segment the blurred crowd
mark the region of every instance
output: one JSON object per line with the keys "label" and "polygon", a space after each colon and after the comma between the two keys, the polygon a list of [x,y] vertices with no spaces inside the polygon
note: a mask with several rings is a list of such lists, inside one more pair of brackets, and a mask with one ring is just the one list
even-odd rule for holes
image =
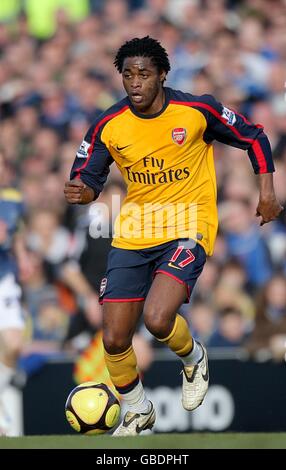
{"label": "blurred crowd", "polygon": [[[6,163],[5,185],[15,187],[22,193],[25,206],[25,224],[23,235],[28,253],[28,265],[19,272],[27,321],[26,343],[21,357],[22,365],[29,372],[36,368],[43,357],[82,352],[88,347],[101,327],[102,311],[97,301],[100,281],[104,274],[111,238],[92,238],[91,222],[96,214],[96,206],[66,206],[63,192],[76,152],[89,125],[102,111],[124,96],[121,77],[112,65],[116,51],[127,39],[149,35],[159,39],[169,54],[172,69],[167,78],[166,85],[196,94],[210,93],[225,105],[245,115],[247,119],[263,125],[271,143],[276,167],[274,178],[277,196],[282,205],[286,205],[286,0],[280,0],[132,0],[34,0],[0,0],[0,151]],[[216,143],[215,148],[220,226],[214,256],[209,258],[193,293],[191,304],[182,306],[182,312],[188,320],[195,336],[211,348],[241,348],[257,360],[285,360],[286,344],[286,220],[284,211],[278,220],[260,227],[255,215],[258,198],[257,178],[253,172],[246,152]],[[113,164],[107,184],[99,200],[110,208],[113,194],[124,197],[125,189],[118,171]],[[142,326],[138,332],[137,346],[144,370],[150,363],[156,343],[152,342]],[[110,220],[100,220],[109,227]]]}

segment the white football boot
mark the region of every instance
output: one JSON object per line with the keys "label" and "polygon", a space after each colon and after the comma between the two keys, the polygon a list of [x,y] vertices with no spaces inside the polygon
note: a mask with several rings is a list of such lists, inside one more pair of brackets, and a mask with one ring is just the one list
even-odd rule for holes
{"label": "white football boot", "polygon": [[201,347],[203,352],[203,356],[197,364],[189,366],[184,366],[182,371],[183,375],[182,396],[182,404],[184,408],[189,411],[195,410],[199,406],[201,405],[207,392],[209,381],[208,359],[206,350],[202,344],[198,343]]}
{"label": "white football boot", "polygon": [[125,415],[122,422],[114,432],[112,435],[117,437],[124,436],[137,436],[143,431],[148,429],[152,429],[155,422],[156,416],[155,410],[151,401],[151,410],[147,413],[136,413],[128,411]]}

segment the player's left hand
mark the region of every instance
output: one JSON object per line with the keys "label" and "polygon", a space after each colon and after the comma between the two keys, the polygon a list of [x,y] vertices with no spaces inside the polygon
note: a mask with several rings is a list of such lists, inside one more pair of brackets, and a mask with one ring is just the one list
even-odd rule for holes
{"label": "player's left hand", "polygon": [[276,219],[283,210],[284,209],[277,200],[275,196],[274,197],[268,198],[262,198],[260,197],[258,205],[256,211],[256,216],[258,217],[262,217],[260,224],[261,226],[267,223]]}

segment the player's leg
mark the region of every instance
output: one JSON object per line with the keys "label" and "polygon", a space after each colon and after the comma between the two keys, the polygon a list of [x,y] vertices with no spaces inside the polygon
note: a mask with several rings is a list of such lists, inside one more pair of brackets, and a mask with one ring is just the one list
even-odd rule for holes
{"label": "player's leg", "polygon": [[103,306],[103,340],[106,364],[113,383],[120,395],[124,395],[138,383],[139,377],[136,357],[132,345],[132,339],[140,316],[142,312],[142,302],[105,302]]}
{"label": "player's leg", "polygon": [[0,398],[6,387],[10,384],[10,383],[15,373],[19,356],[23,347],[23,343],[24,339],[23,329],[17,328],[8,328],[0,330]]}
{"label": "player's leg", "polygon": [[142,431],[153,426],[155,419],[155,413],[152,403],[147,399],[139,374],[136,357],[132,345],[132,339],[140,316],[143,308],[143,302],[134,301],[136,302],[104,302],[103,327],[103,339],[105,355],[105,360],[112,382],[119,393],[122,401],[127,405],[128,410],[121,425],[117,428],[114,434],[118,436],[137,435]]}
{"label": "player's leg", "polygon": [[186,297],[186,286],[163,274],[157,274],[153,282],[145,303],[144,312],[144,320],[147,328],[159,341],[163,342],[185,362],[185,358],[190,359],[189,364],[198,362],[202,355],[202,350],[193,339],[186,320],[176,312],[184,301]]}
{"label": "player's leg", "polygon": [[146,292],[146,282],[147,266],[141,265],[137,266],[136,263],[140,263],[139,255],[130,251],[117,249],[113,248],[109,254],[107,276],[102,280],[100,292],[100,301],[103,305],[103,340],[105,356],[105,360],[111,379],[115,387],[122,398],[133,411],[144,411],[148,404],[145,398],[142,394],[136,398],[133,396],[139,388],[140,384],[139,376],[137,368],[137,362],[132,343],[133,336],[139,319],[142,313]]}
{"label": "player's leg", "polygon": [[[170,257],[165,260],[165,256],[162,256],[162,261],[156,272],[157,273],[147,297],[144,308],[144,317],[146,326],[151,333],[160,341],[164,342],[171,350],[177,354],[184,364],[183,371],[183,396],[182,401],[185,409],[192,410],[198,407],[202,402],[208,387],[208,374],[207,355],[204,347],[193,339],[186,320],[176,312],[189,295],[189,293],[194,286],[197,278],[202,271],[205,260],[205,255],[203,249],[197,245],[193,251],[193,257],[190,256],[190,249],[184,255],[184,250],[179,251],[182,255],[180,262],[181,264],[177,266],[172,261],[170,264]],[[191,263],[184,263],[184,260],[188,259],[187,256],[194,261]]]}
{"label": "player's leg", "polygon": [[21,291],[19,287],[12,276],[8,276],[2,280],[0,286],[0,426],[5,434],[9,434],[9,427],[10,425],[8,413],[3,400],[3,394],[5,390],[9,385],[15,373],[18,359],[22,349],[24,340],[24,321],[22,309],[20,302],[20,295]]}

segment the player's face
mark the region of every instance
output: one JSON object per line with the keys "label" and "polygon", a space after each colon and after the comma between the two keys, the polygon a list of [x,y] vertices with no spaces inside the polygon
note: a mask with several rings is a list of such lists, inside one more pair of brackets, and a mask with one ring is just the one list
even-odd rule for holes
{"label": "player's face", "polygon": [[163,84],[166,74],[164,71],[160,72],[158,70],[149,57],[131,57],[124,60],[122,74],[124,87],[135,109],[142,113],[149,114],[153,114],[160,111],[164,102]]}

